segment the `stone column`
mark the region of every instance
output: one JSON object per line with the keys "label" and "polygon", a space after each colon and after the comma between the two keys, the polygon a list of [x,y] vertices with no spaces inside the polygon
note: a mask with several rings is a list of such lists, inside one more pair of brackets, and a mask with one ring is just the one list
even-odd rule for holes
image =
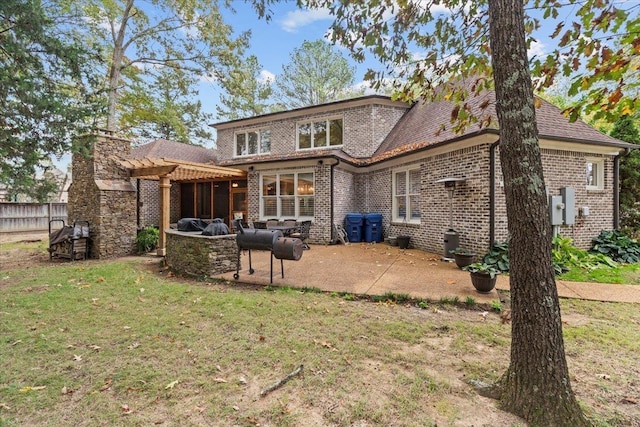
{"label": "stone column", "polygon": [[130,152],[130,144],[128,140],[116,137],[110,131],[82,137],[79,141],[87,152],[74,154],[72,161],[72,183],[69,189],[68,210],[69,223],[81,219],[90,222],[90,258],[110,258],[128,255],[134,252],[137,229],[136,218],[136,190],[129,177],[129,171],[118,163],[118,157],[127,157]]}
{"label": "stone column", "polygon": [[163,176],[159,180],[160,218],[160,222],[159,227],[160,229],[157,253],[158,256],[166,256],[166,238],[164,230],[168,230],[170,227],[170,190],[171,186],[169,177]]}

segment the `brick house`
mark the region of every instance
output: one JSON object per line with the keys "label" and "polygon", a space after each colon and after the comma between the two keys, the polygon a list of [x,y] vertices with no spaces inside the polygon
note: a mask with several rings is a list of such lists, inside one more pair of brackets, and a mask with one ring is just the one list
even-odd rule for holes
{"label": "brick house", "polygon": [[[460,245],[482,253],[495,241],[504,241],[507,237],[506,216],[494,93],[489,92],[469,100],[468,106],[481,120],[461,133],[454,132],[450,120],[453,105],[447,102],[416,103],[412,105],[375,95],[214,124],[218,135],[216,153],[201,161],[246,171],[246,179],[228,180],[222,185],[211,182],[182,183],[171,192],[179,202],[171,220],[202,213],[227,219],[241,216],[249,221],[277,218],[312,219],[311,242],[328,244],[332,239],[332,224],[341,224],[349,212],[382,213],[384,236],[409,235],[413,247],[438,253],[443,251],[443,233],[452,228],[458,233]],[[583,122],[569,123],[558,108],[540,99],[537,117],[545,179],[549,196],[558,195],[564,187],[575,193],[575,214],[556,230],[573,239],[578,246],[587,247],[600,230],[618,227],[618,161],[632,146],[603,134]]]}

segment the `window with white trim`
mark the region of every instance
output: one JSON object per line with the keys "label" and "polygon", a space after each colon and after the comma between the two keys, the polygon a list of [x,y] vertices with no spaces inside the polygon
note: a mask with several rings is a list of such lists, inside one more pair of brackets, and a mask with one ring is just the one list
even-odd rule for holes
{"label": "window with white trim", "polygon": [[393,217],[393,222],[420,223],[420,191],[421,187],[420,178],[420,169],[418,165],[417,167],[399,169],[393,170],[392,177],[393,199],[392,201]]}
{"label": "window with white trim", "polygon": [[298,123],[297,128],[297,149],[301,150],[343,146],[343,122],[342,118],[334,118],[330,119],[305,122]]}
{"label": "window with white trim", "polygon": [[257,130],[242,132],[238,132],[235,134],[234,155],[236,157],[264,154],[270,153],[271,143],[271,133],[269,129],[260,129],[262,130]]}
{"label": "window with white trim", "polygon": [[604,159],[587,159],[586,164],[586,190],[604,190]]}
{"label": "window with white trim", "polygon": [[313,219],[314,213],[314,197],[315,193],[314,184],[314,173],[311,171],[297,171],[295,172],[284,172],[271,174],[269,173],[261,174],[260,179],[261,192],[260,195],[260,217],[264,219],[275,218],[280,218]]}

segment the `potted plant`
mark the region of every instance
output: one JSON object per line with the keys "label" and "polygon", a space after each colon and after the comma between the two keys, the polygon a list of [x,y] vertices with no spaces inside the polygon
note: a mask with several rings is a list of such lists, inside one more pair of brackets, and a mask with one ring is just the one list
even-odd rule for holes
{"label": "potted plant", "polygon": [[454,249],[449,251],[454,256],[454,260],[457,266],[461,269],[473,263],[473,260],[475,256],[475,253],[467,249],[460,247]]}
{"label": "potted plant", "polygon": [[497,280],[497,276],[501,272],[494,265],[481,262],[477,262],[468,265],[463,269],[470,272],[470,274],[472,283],[477,292],[482,293],[487,293],[494,289]]}

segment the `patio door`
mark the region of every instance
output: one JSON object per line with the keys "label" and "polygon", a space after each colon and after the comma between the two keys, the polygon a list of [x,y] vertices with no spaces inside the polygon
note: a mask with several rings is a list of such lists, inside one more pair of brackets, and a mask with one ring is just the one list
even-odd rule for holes
{"label": "patio door", "polygon": [[230,191],[230,214],[229,216],[231,220],[236,219],[242,219],[247,221],[248,207],[248,198],[247,185],[246,181],[232,181]]}

